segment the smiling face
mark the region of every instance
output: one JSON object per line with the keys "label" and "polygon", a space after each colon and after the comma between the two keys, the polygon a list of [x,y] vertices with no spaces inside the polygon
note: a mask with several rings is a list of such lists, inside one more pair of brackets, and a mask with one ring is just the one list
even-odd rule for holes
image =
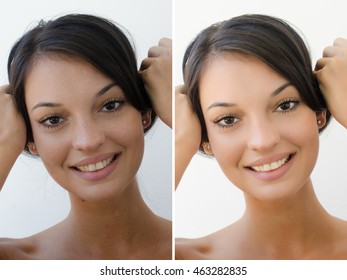
{"label": "smiling face", "polygon": [[[316,161],[318,153],[318,128],[325,124],[324,114],[317,114],[303,103],[297,90],[284,78],[258,59],[234,54],[226,54],[213,58],[202,73],[199,84],[201,105],[209,140],[211,151],[204,145],[206,153],[213,153],[221,168],[229,180],[250,196],[263,200],[269,200],[284,197],[295,193],[308,182]],[[317,118],[321,120],[317,126]]]}
{"label": "smiling face", "polygon": [[31,152],[38,153],[51,176],[62,186],[71,193],[84,200],[95,200],[109,198],[112,194],[120,192],[135,181],[135,176],[142,160],[144,145],[143,121],[150,123],[150,114],[142,114],[128,103],[122,89],[113,81],[104,75],[91,65],[81,60],[52,57],[44,57],[37,62],[29,73],[25,85],[25,98],[37,150],[31,148]]}

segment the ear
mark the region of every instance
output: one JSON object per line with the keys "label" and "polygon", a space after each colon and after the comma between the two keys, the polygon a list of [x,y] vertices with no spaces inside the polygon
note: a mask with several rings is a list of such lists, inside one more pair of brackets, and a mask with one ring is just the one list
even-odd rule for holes
{"label": "ear", "polygon": [[326,110],[319,112],[316,113],[317,123],[318,129],[320,129],[325,126],[326,122]]}
{"label": "ear", "polygon": [[29,152],[33,155],[37,155],[39,154],[37,150],[37,148],[34,142],[31,142],[27,144],[27,146],[29,150]]}
{"label": "ear", "polygon": [[143,126],[144,129],[148,128],[151,124],[151,111],[148,111],[141,113],[142,122]]}
{"label": "ear", "polygon": [[213,155],[213,151],[211,146],[209,142],[204,142],[202,145],[204,152],[208,155]]}

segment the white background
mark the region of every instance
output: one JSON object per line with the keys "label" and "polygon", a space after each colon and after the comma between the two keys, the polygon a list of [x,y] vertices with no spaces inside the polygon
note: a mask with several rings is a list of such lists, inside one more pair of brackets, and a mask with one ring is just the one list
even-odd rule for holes
{"label": "white background", "polygon": [[[59,261],[37,261],[33,262],[23,261],[2,261],[1,276],[7,280],[29,279],[42,280],[80,279],[87,280],[115,279],[128,280],[150,280],[157,279],[164,280],[176,279],[174,280],[219,279],[231,279],[254,280],[264,279],[269,280],[315,279],[315,280],[338,279],[344,279],[342,275],[346,275],[346,268],[345,261],[314,261],[310,260],[302,261],[289,260],[278,261],[240,260],[217,260],[194,260],[186,261],[182,260],[170,261],[157,260],[143,261],[129,261],[119,260],[115,261],[105,260],[83,261],[79,260]],[[231,267],[243,267],[247,274],[238,276],[234,275],[209,275],[208,271],[213,271],[213,268],[219,268],[223,271]],[[111,270],[116,274],[110,276],[110,274],[101,276],[101,270],[105,270],[106,267]],[[143,276],[135,273],[140,272],[141,268],[143,269]],[[154,273],[151,276],[149,272]]]}
{"label": "white background", "polygon": [[[247,13],[257,13],[271,15],[285,19],[297,27],[305,37],[310,48],[314,65],[316,60],[321,56],[324,47],[331,45],[336,37],[347,37],[347,26],[346,19],[347,4],[342,0],[320,0],[312,1],[292,0],[288,1],[268,0],[257,1],[253,0],[238,1],[234,0],[215,0],[211,1],[199,0],[175,0],[175,22],[174,37],[175,54],[174,65],[175,69],[174,80],[177,85],[182,83],[181,65],[184,52],[189,42],[203,29],[216,22]],[[175,219],[176,237],[197,237],[205,235],[220,229],[236,221],[242,214],[245,208],[242,192],[230,183],[221,172],[215,160],[196,155],[187,170],[176,193],[175,201]],[[346,175],[347,137],[347,131],[334,120],[320,137],[320,154],[312,178],[316,193],[319,199],[328,212],[343,219],[347,219],[347,179]]]}
{"label": "white background", "polygon": [[[48,20],[55,17],[69,13],[86,13],[106,17],[124,26],[130,33],[135,41],[137,57],[139,62],[146,57],[149,47],[156,45],[161,37],[172,37],[171,30],[172,14],[171,1],[151,0],[142,1],[136,0],[66,0],[52,1],[42,0],[20,1],[12,0],[2,4],[0,12],[0,84],[8,83],[6,66],[9,52],[14,43],[30,26],[34,26],[42,19]],[[50,178],[39,159],[34,159],[21,155],[15,164],[7,181],[0,194],[0,237],[20,237],[27,236],[42,230],[60,221],[67,215],[70,208],[68,194]],[[171,200],[172,188],[171,165],[171,130],[159,121],[145,137],[145,154],[143,163],[138,173],[138,180],[144,198],[154,212],[171,220],[172,205]],[[0,158],[0,169],[2,161],[7,159]]]}

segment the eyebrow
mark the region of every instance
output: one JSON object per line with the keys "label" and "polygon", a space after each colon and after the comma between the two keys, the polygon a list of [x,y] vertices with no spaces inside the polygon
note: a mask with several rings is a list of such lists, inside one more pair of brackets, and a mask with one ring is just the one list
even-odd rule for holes
{"label": "eyebrow", "polygon": [[[208,106],[207,110],[208,110],[215,107],[232,107],[237,105],[235,103],[221,102],[216,102]],[[276,96],[281,93],[284,89],[292,85],[290,82],[288,82],[284,84],[271,93],[270,97],[272,98]]]}
{"label": "eyebrow", "polygon": [[[42,107],[49,107],[51,108],[63,106],[62,105],[61,103],[47,102],[41,102],[37,104],[30,110],[32,111],[37,108]],[[112,82],[104,87],[96,93],[96,97],[99,97],[106,93],[108,90],[115,86],[118,86],[116,82]]]}
{"label": "eyebrow", "polygon": [[277,89],[273,92],[271,93],[271,97],[274,97],[280,93],[286,88],[292,85],[290,82],[288,82],[284,84]]}
{"label": "eyebrow", "polygon": [[96,97],[99,97],[106,93],[108,90],[115,86],[118,86],[116,82],[113,82],[103,88],[99,91],[96,93]]}

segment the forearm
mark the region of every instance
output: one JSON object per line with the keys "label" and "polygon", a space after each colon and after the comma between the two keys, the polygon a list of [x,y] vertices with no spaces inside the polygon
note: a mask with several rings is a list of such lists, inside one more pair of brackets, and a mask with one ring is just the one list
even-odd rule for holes
{"label": "forearm", "polygon": [[11,169],[20,153],[23,151],[26,141],[26,126],[13,101],[12,96],[8,94],[9,90],[9,86],[5,85],[5,86],[0,87],[0,190],[1,190]]}
{"label": "forearm", "polygon": [[184,141],[178,140],[176,138],[175,145],[175,189],[177,188],[183,176],[185,171],[189,164],[191,160],[195,154],[197,150],[186,145],[186,143],[181,143]]}
{"label": "forearm", "polygon": [[21,152],[15,151],[16,150],[10,148],[9,146],[4,144],[5,145],[0,144],[0,156],[1,160],[0,165],[0,190],[1,190],[10,172],[20,153]]}

